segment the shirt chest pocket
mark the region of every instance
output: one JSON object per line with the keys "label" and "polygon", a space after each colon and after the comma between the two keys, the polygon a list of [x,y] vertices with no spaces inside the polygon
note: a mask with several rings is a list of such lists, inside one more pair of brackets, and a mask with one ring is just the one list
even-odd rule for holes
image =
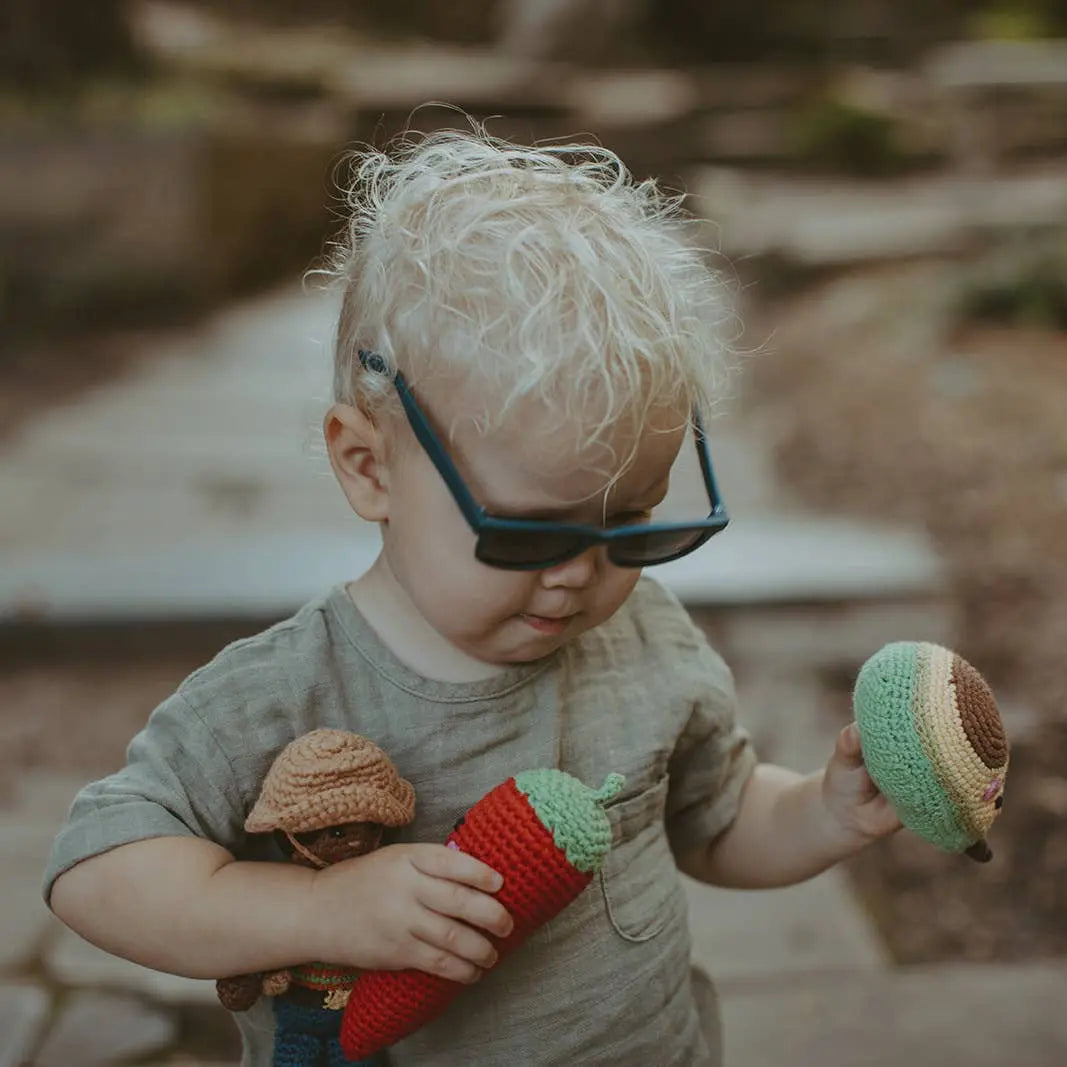
{"label": "shirt chest pocket", "polygon": [[607,810],[612,823],[613,845],[600,874],[600,886],[611,925],[623,939],[635,942],[647,941],[674,923],[686,921],[686,904],[663,823],[669,780],[665,775],[638,793],[609,806]]}

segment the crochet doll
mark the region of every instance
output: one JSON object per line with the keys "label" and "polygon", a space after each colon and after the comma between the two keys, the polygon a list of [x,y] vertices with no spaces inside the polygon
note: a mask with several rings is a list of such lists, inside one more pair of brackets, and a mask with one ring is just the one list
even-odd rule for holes
{"label": "crochet doll", "polygon": [[[383,828],[407,825],[414,816],[414,790],[376,744],[357,734],[337,729],[318,729],[298,738],[282,749],[267,774],[258,799],[244,825],[248,833],[273,833],[292,862],[317,868],[369,853],[380,845]],[[216,987],[220,1002],[231,1011],[246,1011],[264,994],[272,997],[275,1023],[274,1067],[315,1067],[320,1061],[335,1067],[349,1064],[338,1043],[342,1014],[358,972],[320,962],[312,962],[271,972],[241,975],[218,980]]]}

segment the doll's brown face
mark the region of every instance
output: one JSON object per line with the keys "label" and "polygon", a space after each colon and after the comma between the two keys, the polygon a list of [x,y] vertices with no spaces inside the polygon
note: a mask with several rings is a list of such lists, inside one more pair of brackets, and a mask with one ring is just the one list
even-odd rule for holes
{"label": "doll's brown face", "polygon": [[[380,845],[383,827],[379,824],[370,822],[354,822],[293,835],[300,845],[326,864],[332,864],[369,853]],[[290,859],[303,865],[310,865],[305,857],[293,850]]]}

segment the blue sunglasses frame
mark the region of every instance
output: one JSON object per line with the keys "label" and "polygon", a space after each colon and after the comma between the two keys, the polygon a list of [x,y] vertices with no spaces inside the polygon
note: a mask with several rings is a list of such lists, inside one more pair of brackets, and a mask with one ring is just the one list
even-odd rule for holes
{"label": "blue sunglasses frame", "polygon": [[[693,412],[694,435],[699,461],[710,503],[710,512],[705,519],[679,523],[637,523],[606,529],[589,525],[534,519],[515,519],[493,515],[476,501],[415,398],[403,374],[398,370],[391,376],[384,358],[376,352],[360,349],[357,356],[365,370],[391,377],[408,421],[418,441],[440,475],[476,538],[475,555],[480,561],[496,568],[512,570],[541,570],[560,564],[598,545],[605,545],[610,561],[619,567],[645,567],[673,561],[694,551],[727,526],[729,519],[717,487],[705,430],[698,411]],[[485,535],[510,533],[563,537],[573,539],[567,549],[536,560],[508,560],[492,553],[490,539]],[[679,534],[693,533],[693,541],[665,555],[642,559],[624,554],[627,543],[658,534]]]}

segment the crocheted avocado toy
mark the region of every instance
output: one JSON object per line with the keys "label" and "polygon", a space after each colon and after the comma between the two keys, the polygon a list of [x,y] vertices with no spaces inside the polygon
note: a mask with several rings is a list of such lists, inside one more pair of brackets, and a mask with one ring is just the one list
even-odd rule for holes
{"label": "crocheted avocado toy", "polygon": [[[602,806],[617,795],[623,784],[622,775],[610,774],[597,792],[563,771],[548,769],[523,772],[493,788],[464,815],[445,843],[470,854],[499,872],[505,880],[496,896],[512,916],[515,927],[506,938],[491,937],[501,959],[521,945],[532,932],[559,913],[581,893],[604,863],[612,842],[611,824]],[[396,1042],[438,1017],[466,986],[420,970],[366,972],[357,980],[342,1021],[341,1048],[350,1059],[365,1058]]]}
{"label": "crocheted avocado toy", "polygon": [[[414,816],[414,790],[380,748],[368,739],[348,731],[322,728],[303,735],[288,744],[274,760],[244,827],[250,833],[272,833],[292,862],[317,869],[373,851],[381,842],[383,827],[405,826]],[[275,1027],[273,1064],[277,1067],[314,1067],[321,1062],[343,1062],[339,1041],[342,1011],[359,973],[326,963],[312,962],[275,971],[222,978],[215,984],[220,1002],[231,1011],[246,1011],[264,994],[272,997]]]}
{"label": "crocheted avocado toy", "polygon": [[943,850],[963,853],[984,863],[993,857],[985,838],[1001,809],[1010,749],[998,707],[989,686],[975,668],[948,649],[930,643],[896,642],[885,646],[863,664],[854,686],[853,703],[867,771],[908,829]]}

